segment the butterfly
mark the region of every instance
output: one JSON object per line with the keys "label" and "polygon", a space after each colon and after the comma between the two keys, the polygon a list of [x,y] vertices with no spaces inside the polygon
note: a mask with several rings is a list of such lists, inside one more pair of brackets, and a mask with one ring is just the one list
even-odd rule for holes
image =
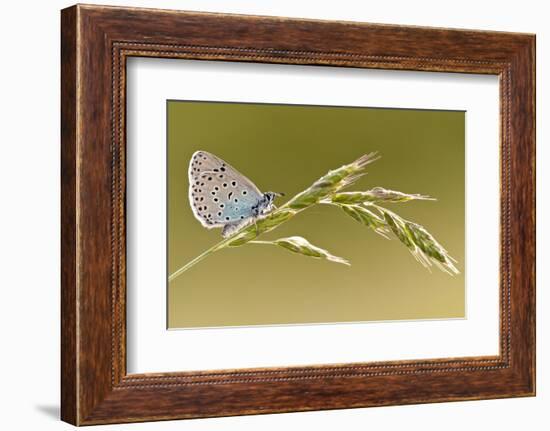
{"label": "butterfly", "polygon": [[189,182],[189,202],[195,218],[207,229],[223,227],[222,236],[226,238],[244,226],[255,221],[261,216],[267,214],[275,209],[274,200],[277,195],[282,197],[283,193],[269,192],[262,193],[254,183],[220,158],[205,151],[196,151],[191,157],[188,170]]}

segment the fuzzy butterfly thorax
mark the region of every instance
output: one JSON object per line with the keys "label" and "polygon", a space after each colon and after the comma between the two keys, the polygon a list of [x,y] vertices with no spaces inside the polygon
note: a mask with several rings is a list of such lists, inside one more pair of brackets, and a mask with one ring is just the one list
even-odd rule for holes
{"label": "fuzzy butterfly thorax", "polygon": [[204,151],[197,151],[192,155],[189,166],[189,201],[195,218],[207,229],[223,227],[223,237],[228,236],[245,225],[254,222],[257,218],[270,212],[274,207],[273,202],[278,193],[272,192],[262,193],[255,184],[223,160],[212,154]]}

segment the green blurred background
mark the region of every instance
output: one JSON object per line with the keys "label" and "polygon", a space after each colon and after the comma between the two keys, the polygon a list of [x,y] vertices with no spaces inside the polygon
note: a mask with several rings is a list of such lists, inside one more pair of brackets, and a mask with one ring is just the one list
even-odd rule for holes
{"label": "green blurred background", "polygon": [[194,218],[189,206],[187,170],[190,157],[195,150],[206,150],[222,158],[252,180],[260,189],[285,192],[287,197],[277,199],[279,205],[327,172],[372,151],[378,151],[382,158],[369,166],[367,175],[349,190],[364,190],[378,186],[410,193],[428,194],[438,200],[388,204],[397,214],[424,225],[457,260],[461,274],[453,277],[434,267],[429,271],[418,263],[397,239],[386,240],[358,223],[335,207],[314,206],[261,238],[269,240],[298,234],[333,254],[349,259],[351,267],[297,255],[277,247],[251,244],[217,252],[192,268],[168,285],[168,328],[175,328],[447,318],[465,317],[465,112],[459,111],[413,110],[344,107],[168,101],[168,270],[170,274],[221,239],[221,229],[207,230]]}

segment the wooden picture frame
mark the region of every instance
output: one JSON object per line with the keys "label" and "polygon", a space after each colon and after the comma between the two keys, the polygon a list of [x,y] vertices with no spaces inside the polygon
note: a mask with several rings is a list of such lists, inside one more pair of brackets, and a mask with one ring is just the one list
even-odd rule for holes
{"label": "wooden picture frame", "polygon": [[[535,395],[535,36],[527,34],[414,27],[110,7],[78,5],[62,10],[61,43],[62,234],[61,419],[72,424],[81,425],[406,404]],[[125,151],[125,64],[133,56],[312,65],[401,70],[455,72],[499,75],[500,81],[501,168],[500,355],[488,357],[472,357],[276,368],[144,374],[126,374]]]}

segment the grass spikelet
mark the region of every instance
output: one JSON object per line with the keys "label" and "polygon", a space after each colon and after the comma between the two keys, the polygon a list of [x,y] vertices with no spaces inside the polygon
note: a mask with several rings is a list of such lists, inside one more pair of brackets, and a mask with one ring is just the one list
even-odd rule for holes
{"label": "grass spikelet", "polygon": [[336,193],[331,196],[331,202],[335,203],[344,204],[375,203],[398,203],[407,202],[413,200],[436,200],[428,196],[417,194],[408,194],[397,191],[385,189],[381,187],[377,187],[370,190],[362,192],[348,192]]}
{"label": "grass spikelet", "polygon": [[386,221],[394,234],[411,252],[416,259],[426,267],[436,264],[440,269],[452,275],[460,273],[453,262],[456,262],[436,239],[422,226],[418,224],[404,219],[392,212],[384,208],[378,207],[379,211],[383,214]]}
{"label": "grass spikelet", "polygon": [[360,223],[370,228],[377,233],[386,238],[388,238],[389,230],[384,219],[379,216],[368,209],[358,205],[340,205],[340,206],[344,212]]}
{"label": "grass spikelet", "polygon": [[344,187],[348,186],[358,179],[367,165],[378,159],[376,153],[371,153],[361,157],[352,163],[331,171],[312,184],[309,188],[300,193],[287,202],[286,206],[292,209],[302,210],[321,201]]}
{"label": "grass spikelet", "polygon": [[265,244],[276,245],[281,247],[294,253],[301,254],[305,256],[321,259],[325,259],[337,263],[344,264],[349,266],[351,264],[346,259],[330,254],[329,252],[312,244],[302,237],[296,236],[283,238],[273,241],[251,241],[251,243],[258,244]]}

